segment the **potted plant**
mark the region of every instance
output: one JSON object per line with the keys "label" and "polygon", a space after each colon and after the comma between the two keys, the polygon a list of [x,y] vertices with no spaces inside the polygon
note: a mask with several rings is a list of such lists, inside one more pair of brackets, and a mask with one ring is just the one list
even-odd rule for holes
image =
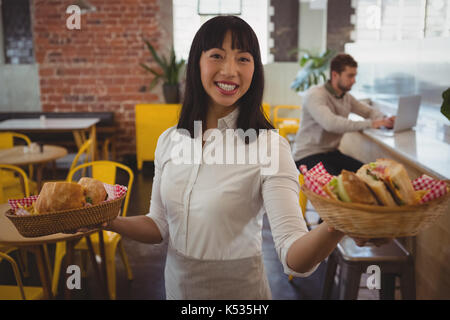
{"label": "potted plant", "polygon": [[181,68],[185,65],[185,60],[181,59],[182,60],[177,61],[175,53],[173,46],[171,47],[169,60],[164,56],[159,56],[154,48],[148,41],[144,40],[144,41],[152,56],[154,60],[162,70],[156,70],[150,67],[143,63],[140,64],[145,70],[153,74],[154,77],[149,86],[149,90],[152,90],[156,85],[160,79],[163,80],[163,92],[166,103],[179,103],[180,101],[179,76]]}
{"label": "potted plant", "polygon": [[299,62],[301,69],[300,69],[291,85],[291,89],[298,91],[303,91],[314,85],[327,81],[327,77],[325,72],[328,67],[331,60],[334,57],[335,53],[334,51],[328,49],[322,53],[317,55],[313,54],[307,50],[300,50],[296,49],[295,52],[304,52]]}
{"label": "potted plant", "polygon": [[449,121],[450,119],[450,88],[447,88],[442,94],[443,102],[441,108],[441,112]]}

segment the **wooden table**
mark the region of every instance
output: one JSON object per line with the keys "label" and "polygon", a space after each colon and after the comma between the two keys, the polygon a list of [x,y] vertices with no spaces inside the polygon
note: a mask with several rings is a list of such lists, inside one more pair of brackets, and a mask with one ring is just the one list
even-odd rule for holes
{"label": "wooden table", "polygon": [[44,144],[42,152],[31,153],[31,152],[24,153],[25,146],[17,146],[12,148],[0,150],[0,164],[6,164],[20,166],[31,164],[36,166],[36,179],[38,190],[40,192],[42,181],[42,175],[43,169],[46,163],[50,162],[63,157],[67,155],[68,152],[67,149],[59,146],[45,145]]}
{"label": "wooden table", "polygon": [[[73,234],[68,234],[60,233],[46,236],[30,238],[23,237],[17,230],[11,221],[5,216],[5,212],[10,208],[8,204],[0,204],[0,244],[26,248],[34,253],[36,257],[37,264],[44,293],[44,298],[49,299],[53,298],[51,287],[51,267],[49,264],[49,259],[45,255],[44,245],[61,241],[66,241],[67,245],[66,260],[66,265],[72,265],[74,261],[74,247],[81,238],[87,235],[97,232],[99,233],[99,237],[101,260],[101,272],[98,267],[90,238],[86,237],[88,244],[91,261],[93,265],[96,276],[101,282],[105,297],[108,297],[108,293],[106,277],[106,264],[103,235],[102,229],[94,229],[87,232],[80,232]],[[70,298],[70,291],[66,286],[66,298]],[[64,269],[60,268],[65,275]]]}
{"label": "wooden table", "polygon": [[[18,131],[27,133],[38,132],[48,132],[52,133],[65,132],[72,132],[76,143],[78,150],[87,139],[93,139],[92,140],[92,153],[93,157],[92,162],[96,156],[96,124],[101,120],[98,118],[49,118],[41,119],[37,118],[35,119],[11,119],[0,122],[0,131]],[[86,139],[85,132],[89,130],[89,137]],[[29,139],[33,140],[32,134]]]}

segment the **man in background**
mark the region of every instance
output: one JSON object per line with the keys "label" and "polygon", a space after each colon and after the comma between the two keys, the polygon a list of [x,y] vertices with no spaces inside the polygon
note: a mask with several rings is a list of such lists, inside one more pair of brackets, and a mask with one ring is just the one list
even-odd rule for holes
{"label": "man in background", "polygon": [[[296,135],[292,153],[297,167],[304,164],[309,169],[321,162],[330,174],[338,176],[343,168],[354,172],[363,165],[360,161],[341,153],[338,149],[343,133],[363,130],[369,128],[378,128],[382,127],[393,128],[395,117],[388,118],[381,112],[357,100],[349,92],[355,82],[357,71],[357,62],[349,54],[339,54],[331,61],[330,70],[330,80],[322,85],[315,86],[308,90],[303,103],[300,127]],[[350,121],[347,116],[352,112],[359,115],[366,119],[362,121]]]}

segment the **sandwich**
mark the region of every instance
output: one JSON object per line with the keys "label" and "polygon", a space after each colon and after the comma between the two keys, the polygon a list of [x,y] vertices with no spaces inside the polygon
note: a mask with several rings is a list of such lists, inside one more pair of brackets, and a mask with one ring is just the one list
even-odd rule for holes
{"label": "sandwich", "polygon": [[361,180],[365,182],[370,189],[374,194],[379,204],[386,206],[398,206],[394,199],[384,181],[375,174],[373,170],[377,168],[375,163],[369,163],[371,164],[366,164],[361,167],[356,173],[356,174]]}
{"label": "sandwich", "polygon": [[37,213],[45,213],[57,211],[66,210],[84,207],[86,203],[84,187],[79,184],[72,182],[64,182],[45,182],[40,192],[35,206]]}
{"label": "sandwich", "polygon": [[94,205],[98,204],[102,202],[106,199],[107,195],[107,193],[102,182],[98,180],[92,178],[86,177],[84,177],[79,180],[78,184],[79,184],[85,188],[86,194],[86,202],[91,204]]}
{"label": "sandwich", "polygon": [[[397,205],[413,205],[419,203],[419,198],[414,189],[411,181],[403,165],[393,160],[387,159],[377,159],[377,161],[369,164],[370,165],[361,168],[358,171],[361,178],[366,174],[375,181],[379,181],[383,182]],[[372,189],[377,196],[378,196],[377,190]],[[366,176],[365,181],[370,181]],[[373,183],[371,184],[367,184],[372,188]],[[380,197],[379,201],[383,201]],[[385,201],[391,201],[389,200],[384,200]]]}
{"label": "sandwich", "polygon": [[371,205],[379,205],[376,199],[370,190],[364,182],[354,173],[343,169],[340,175],[332,178],[322,189],[333,199],[345,202],[354,203],[359,203]]}

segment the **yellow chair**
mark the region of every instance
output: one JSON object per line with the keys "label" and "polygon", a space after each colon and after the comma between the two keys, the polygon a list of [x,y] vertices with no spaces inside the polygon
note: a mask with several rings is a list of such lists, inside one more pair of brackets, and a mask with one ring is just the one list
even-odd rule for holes
{"label": "yellow chair", "polygon": [[[304,219],[308,226],[308,222],[306,222],[306,213],[307,199],[305,195],[300,188],[299,194],[299,203],[302,213]],[[300,172],[299,177],[299,181],[300,187],[304,184],[304,177]],[[292,281],[293,277],[292,275],[289,275],[289,281]]]}
{"label": "yellow chair", "polygon": [[288,134],[295,134],[298,130],[300,121],[300,117],[296,118],[279,117],[279,111],[283,109],[286,110],[301,110],[301,106],[287,105],[278,105],[274,107],[273,114],[273,123],[275,128],[279,130],[280,135],[286,138]]}
{"label": "yellow chair", "polygon": [[[19,167],[11,165],[0,164],[0,203],[6,203],[10,199],[22,198],[30,196],[29,184],[29,180],[24,170]],[[20,248],[19,264],[26,277],[28,274],[27,261],[26,250]],[[14,188],[10,188],[7,179],[3,179],[3,174],[12,174],[11,176],[15,179],[19,180],[20,189]],[[0,252],[7,254],[10,252],[19,249],[16,247],[4,245],[0,245]],[[19,177],[15,178],[15,174],[19,174]]]}
{"label": "yellow chair", "polygon": [[154,161],[154,155],[157,143],[159,137],[165,130],[178,123],[179,115],[181,108],[181,104],[138,104],[135,108],[136,134],[136,148],[137,166],[138,170],[142,169],[144,161]]}
{"label": "yellow chair", "polygon": [[[11,165],[0,164],[0,203],[5,203],[9,200],[7,199],[28,197],[30,195],[29,186],[29,180],[24,170],[19,167]],[[20,267],[24,274],[24,276],[29,276],[28,267],[26,251],[25,249],[20,249],[16,247],[12,246],[4,245],[0,245],[0,253],[7,254],[11,252],[19,249],[19,253],[18,260]],[[19,183],[20,187],[17,191],[17,187],[12,189],[7,187],[5,191],[5,185],[8,186],[8,180],[3,178],[3,174],[12,174],[9,176],[19,180],[18,185]],[[0,299],[5,296],[0,291]],[[15,174],[19,174],[19,177],[15,178]],[[5,291],[10,292],[10,289]]]}
{"label": "yellow chair", "polygon": [[[16,198],[21,198],[30,196],[29,180],[24,170],[17,166],[4,164],[0,164],[0,203],[6,203],[9,199]],[[11,188],[10,181],[9,177],[16,180],[21,189]],[[18,173],[19,177],[14,176]]]}
{"label": "yellow chair", "polygon": [[[299,202],[301,209],[303,217],[305,218],[306,213],[307,199],[305,195],[300,188],[299,196]],[[299,176],[299,181],[300,187],[304,184],[304,178],[303,174],[300,173]]]}
{"label": "yellow chair", "polygon": [[43,288],[39,287],[23,286],[20,274],[19,269],[15,261],[6,253],[0,252],[0,262],[3,258],[10,263],[13,269],[14,275],[18,286],[10,285],[0,285],[0,300],[20,300],[18,299],[27,300],[32,300],[43,299]]}
{"label": "yellow chair", "polygon": [[102,160],[109,160],[113,161],[117,158],[116,156],[116,152],[115,141],[114,137],[112,137],[105,139],[105,140],[102,147]]}
{"label": "yellow chair", "polygon": [[[128,167],[120,163],[109,161],[96,161],[80,165],[72,169],[67,177],[67,181],[72,181],[75,173],[80,170],[88,167],[92,167],[92,177],[105,183],[111,184],[115,184],[116,178],[116,169],[121,169],[128,174],[128,190],[125,199],[121,216],[126,216],[129,201],[134,177],[132,170]],[[111,299],[116,299],[116,283],[115,256],[117,247],[119,248],[119,252],[126,269],[129,281],[133,279],[132,272],[123,245],[121,236],[115,232],[107,231],[103,231],[103,235],[105,247],[107,278],[109,293]],[[53,294],[57,295],[58,283],[62,259],[66,251],[66,247],[65,242],[58,242],[56,248],[52,287]],[[90,236],[94,249],[99,256],[99,240],[98,233]],[[88,248],[86,240],[84,238],[75,246],[75,250],[83,250],[87,252]]]}
{"label": "yellow chair", "polygon": [[[31,140],[25,135],[20,133],[12,132],[1,132],[0,135],[0,151],[1,149],[5,149],[12,148],[14,145],[14,138],[20,139],[24,140],[28,147],[29,146],[31,145]],[[29,177],[32,177],[33,171],[33,166],[29,164],[29,171],[28,173]]]}
{"label": "yellow chair", "polygon": [[266,117],[269,121],[269,122],[273,122],[271,120],[271,108],[269,104],[267,103],[263,103],[262,106],[264,113]]}
{"label": "yellow chair", "polygon": [[87,139],[83,144],[78,151],[74,159],[71,164],[71,166],[69,170],[69,172],[73,170],[78,164],[78,162],[81,156],[84,155],[84,164],[89,163],[92,158],[93,153],[92,144],[92,139]]}
{"label": "yellow chair", "polygon": [[[0,132],[0,150],[4,149],[8,149],[14,147],[14,139],[19,139],[24,140],[27,146],[31,146],[31,140],[25,135],[20,133],[12,132]],[[16,190],[20,190],[20,184],[18,180],[14,178],[11,172],[0,172],[0,177],[2,181],[4,186],[7,185],[12,191],[19,192]],[[37,193],[37,184],[33,181],[28,181],[32,192],[35,194]],[[28,167],[28,177],[32,178],[33,174],[33,165],[29,164]]]}

